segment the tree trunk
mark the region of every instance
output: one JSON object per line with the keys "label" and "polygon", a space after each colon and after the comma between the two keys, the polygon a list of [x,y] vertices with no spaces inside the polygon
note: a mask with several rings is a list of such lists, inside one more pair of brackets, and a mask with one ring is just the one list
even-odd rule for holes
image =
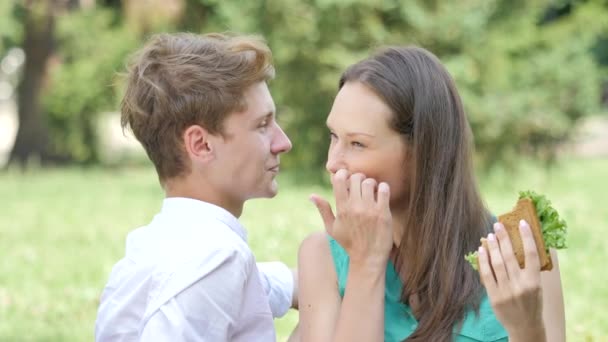
{"label": "tree trunk", "polygon": [[43,164],[50,160],[48,144],[49,138],[48,124],[42,111],[40,99],[49,58],[53,52],[55,19],[53,9],[54,1],[50,1],[36,11],[30,6],[26,10],[24,21],[24,34],[23,47],[26,57],[22,78],[18,86],[17,98],[19,125],[15,143],[10,155],[8,165],[17,163],[23,168],[27,167],[28,161],[32,158],[39,158]]}

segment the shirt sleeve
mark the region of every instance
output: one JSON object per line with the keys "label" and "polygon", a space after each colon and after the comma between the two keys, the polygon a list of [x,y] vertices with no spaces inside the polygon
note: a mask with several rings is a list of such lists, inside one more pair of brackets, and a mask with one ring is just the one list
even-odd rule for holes
{"label": "shirt sleeve", "polygon": [[231,339],[232,328],[239,317],[239,307],[241,303],[248,274],[246,261],[235,252],[228,256],[211,271],[206,273],[198,280],[175,296],[170,298],[151,315],[140,331],[140,341],[227,341]]}
{"label": "shirt sleeve", "polygon": [[285,315],[291,307],[294,291],[294,281],[292,272],[283,262],[258,262],[257,265],[260,272],[260,276],[265,292],[268,297],[269,303],[273,317],[277,318]]}

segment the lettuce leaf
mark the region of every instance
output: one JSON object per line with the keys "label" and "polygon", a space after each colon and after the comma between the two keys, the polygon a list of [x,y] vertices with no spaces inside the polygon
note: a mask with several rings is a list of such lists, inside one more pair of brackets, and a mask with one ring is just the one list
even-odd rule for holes
{"label": "lettuce leaf", "polygon": [[559,249],[563,249],[567,247],[566,241],[567,227],[566,222],[560,218],[558,212],[551,206],[551,202],[543,195],[538,194],[533,191],[529,190],[519,192],[519,199],[528,198],[532,200],[536,209],[538,217],[542,227],[542,234],[547,253],[549,253],[549,248]]}
{"label": "lettuce leaf", "polygon": [[[567,230],[567,225],[565,221],[559,217],[559,215],[555,209],[551,206],[551,202],[543,195],[538,194],[533,191],[519,191],[519,199],[526,198],[531,199],[536,209],[541,226],[543,239],[545,243],[546,252],[549,253],[550,248],[559,249],[567,248],[566,240]],[[476,251],[467,254],[465,258],[471,265],[474,269],[478,271],[478,265],[477,260],[478,256],[478,252]]]}
{"label": "lettuce leaf", "polygon": [[478,268],[478,261],[477,263],[478,257],[478,253],[476,250],[475,252],[471,252],[466,255],[465,256],[465,260],[467,260],[473,268],[474,270],[479,271]]}

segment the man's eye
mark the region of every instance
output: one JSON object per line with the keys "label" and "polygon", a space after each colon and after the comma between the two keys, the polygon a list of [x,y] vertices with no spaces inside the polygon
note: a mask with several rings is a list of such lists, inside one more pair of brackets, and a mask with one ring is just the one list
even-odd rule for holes
{"label": "man's eye", "polygon": [[365,145],[359,142],[355,141],[354,141],[350,143],[352,144],[351,145],[355,147],[364,148],[365,146]]}
{"label": "man's eye", "polygon": [[330,133],[330,139],[332,140],[337,139],[337,135],[335,133],[331,132]]}

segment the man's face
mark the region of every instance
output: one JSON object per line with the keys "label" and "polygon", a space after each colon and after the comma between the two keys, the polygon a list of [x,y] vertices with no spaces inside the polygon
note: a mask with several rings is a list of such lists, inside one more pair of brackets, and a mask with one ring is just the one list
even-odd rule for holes
{"label": "man's face", "polygon": [[275,178],[279,171],[279,154],[289,151],[292,146],[290,141],[276,121],[275,112],[275,105],[265,82],[260,82],[247,89],[244,94],[246,105],[245,111],[233,113],[223,122],[223,137],[215,147],[217,161],[215,169],[221,184],[221,191],[227,198],[228,202],[239,203],[251,198],[272,197],[277,194],[278,187]]}

